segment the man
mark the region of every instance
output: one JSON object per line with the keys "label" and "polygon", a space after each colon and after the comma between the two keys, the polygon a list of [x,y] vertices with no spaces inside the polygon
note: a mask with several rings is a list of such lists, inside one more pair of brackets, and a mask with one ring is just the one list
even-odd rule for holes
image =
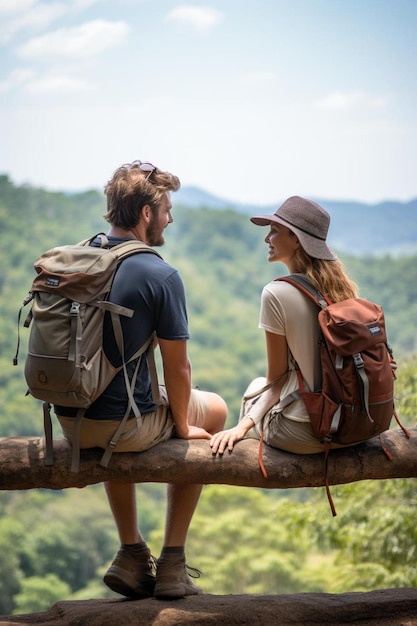
{"label": "man", "polygon": [[[126,359],[133,355],[152,333],[156,332],[162,360],[165,386],[159,387],[163,405],[156,405],[152,396],[147,360],[141,360],[134,396],[141,413],[141,420],[129,419],[114,452],[142,451],[172,437],[210,440],[211,436],[223,428],[227,413],[226,403],[217,394],[191,389],[191,367],[187,353],[188,327],[184,287],[178,272],[155,254],[143,252],[124,259],[116,274],[109,300],[135,310],[133,318],[123,318],[122,322]],[[112,480],[106,483],[105,488],[122,546],[104,577],[104,583],[114,591],[128,597],[143,598],[153,596],[163,598],[177,598],[201,593],[201,589],[193,583],[187,572],[184,548],[189,526],[202,489],[201,485],[168,485],[167,516],[163,548],[159,560],[155,562],[138,527],[136,509],[135,484]],[[105,218],[110,224],[108,235],[110,246],[128,239],[137,239],[151,246],[163,246],[164,230],[172,221],[170,192],[179,190],[180,182],[177,177],[148,163],[137,161],[119,167],[106,185],[107,211]],[[81,424],[80,447],[106,447],[126,411],[128,399],[122,370],[88,410]],[[113,364],[121,365],[121,358],[115,343],[110,320],[105,320],[104,341],[106,354]],[[55,407],[64,435],[71,441],[74,410]],[[127,365],[132,372],[136,368],[134,363]]]}

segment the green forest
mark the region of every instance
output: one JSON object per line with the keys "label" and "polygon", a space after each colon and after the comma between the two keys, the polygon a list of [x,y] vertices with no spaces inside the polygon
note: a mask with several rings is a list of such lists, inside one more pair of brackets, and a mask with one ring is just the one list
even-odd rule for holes
{"label": "green forest", "polygon": [[[187,561],[204,572],[199,582],[205,592],[216,594],[320,592],[338,593],[395,587],[417,587],[417,564],[416,480],[370,481],[331,488],[339,515],[332,519],[324,489],[270,490],[213,485],[205,487],[191,528],[187,549]],[[161,251],[165,259],[180,270],[186,288],[191,337],[189,347],[194,385],[223,394],[229,406],[228,425],[236,423],[242,392],[252,378],[265,373],[264,336],[257,326],[262,285],[284,272],[284,266],[267,264],[266,230],[252,226],[247,216],[235,211],[176,206],[173,193],[174,221],[166,232],[166,244]],[[80,490],[0,492],[0,615],[42,611],[58,600],[115,597],[100,580],[118,548],[118,538],[101,484]],[[0,437],[42,435],[41,403],[26,395],[23,371],[27,331],[20,328],[19,366],[11,366],[17,348],[19,308],[31,285],[34,259],[43,251],[54,246],[72,243],[106,230],[104,196],[95,189],[74,195],[15,185],[5,174],[0,177],[0,253],[3,270],[0,280]],[[395,405],[404,425],[415,426],[417,411],[417,257],[373,257],[371,249],[366,257],[339,255],[364,296],[384,306],[389,338],[399,365]],[[162,543],[165,506],[165,485],[143,484],[137,486],[140,523],[152,551],[157,557]],[[54,436],[61,436],[57,423]]]}

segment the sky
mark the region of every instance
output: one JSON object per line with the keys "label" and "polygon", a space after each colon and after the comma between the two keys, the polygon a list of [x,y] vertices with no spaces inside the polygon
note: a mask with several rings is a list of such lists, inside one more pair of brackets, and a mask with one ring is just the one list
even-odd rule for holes
{"label": "sky", "polygon": [[387,200],[407,201],[417,196],[417,0],[209,0],[188,2],[159,0],[0,0],[0,173],[9,175],[14,183],[61,191],[101,190],[118,166],[140,158],[178,175],[183,186],[196,186],[225,200],[268,206],[294,194],[312,198],[361,201],[371,203]]}

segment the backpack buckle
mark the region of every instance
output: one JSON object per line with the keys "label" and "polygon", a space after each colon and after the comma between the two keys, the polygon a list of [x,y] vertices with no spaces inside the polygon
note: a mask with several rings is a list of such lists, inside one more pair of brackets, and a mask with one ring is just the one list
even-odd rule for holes
{"label": "backpack buckle", "polygon": [[364,368],[364,364],[365,365],[362,357],[360,353],[357,353],[352,356],[355,365],[357,369]]}

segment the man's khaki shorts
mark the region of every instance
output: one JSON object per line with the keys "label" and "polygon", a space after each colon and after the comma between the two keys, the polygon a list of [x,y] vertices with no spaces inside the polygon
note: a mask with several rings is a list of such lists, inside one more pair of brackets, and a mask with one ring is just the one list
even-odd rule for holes
{"label": "man's khaki shorts", "polygon": [[[143,451],[161,442],[169,439],[175,435],[175,425],[170,411],[165,386],[159,386],[162,405],[158,405],[155,412],[142,415],[140,419],[133,418],[128,420],[125,425],[125,429],[120,438],[114,452]],[[120,420],[102,420],[83,418],[81,422],[80,439],[80,449],[98,447],[105,449],[120,424]],[[192,389],[188,410],[188,420],[190,424],[203,427],[208,408],[204,394],[200,390]],[[74,423],[74,418],[57,415],[65,438],[71,442]]]}

